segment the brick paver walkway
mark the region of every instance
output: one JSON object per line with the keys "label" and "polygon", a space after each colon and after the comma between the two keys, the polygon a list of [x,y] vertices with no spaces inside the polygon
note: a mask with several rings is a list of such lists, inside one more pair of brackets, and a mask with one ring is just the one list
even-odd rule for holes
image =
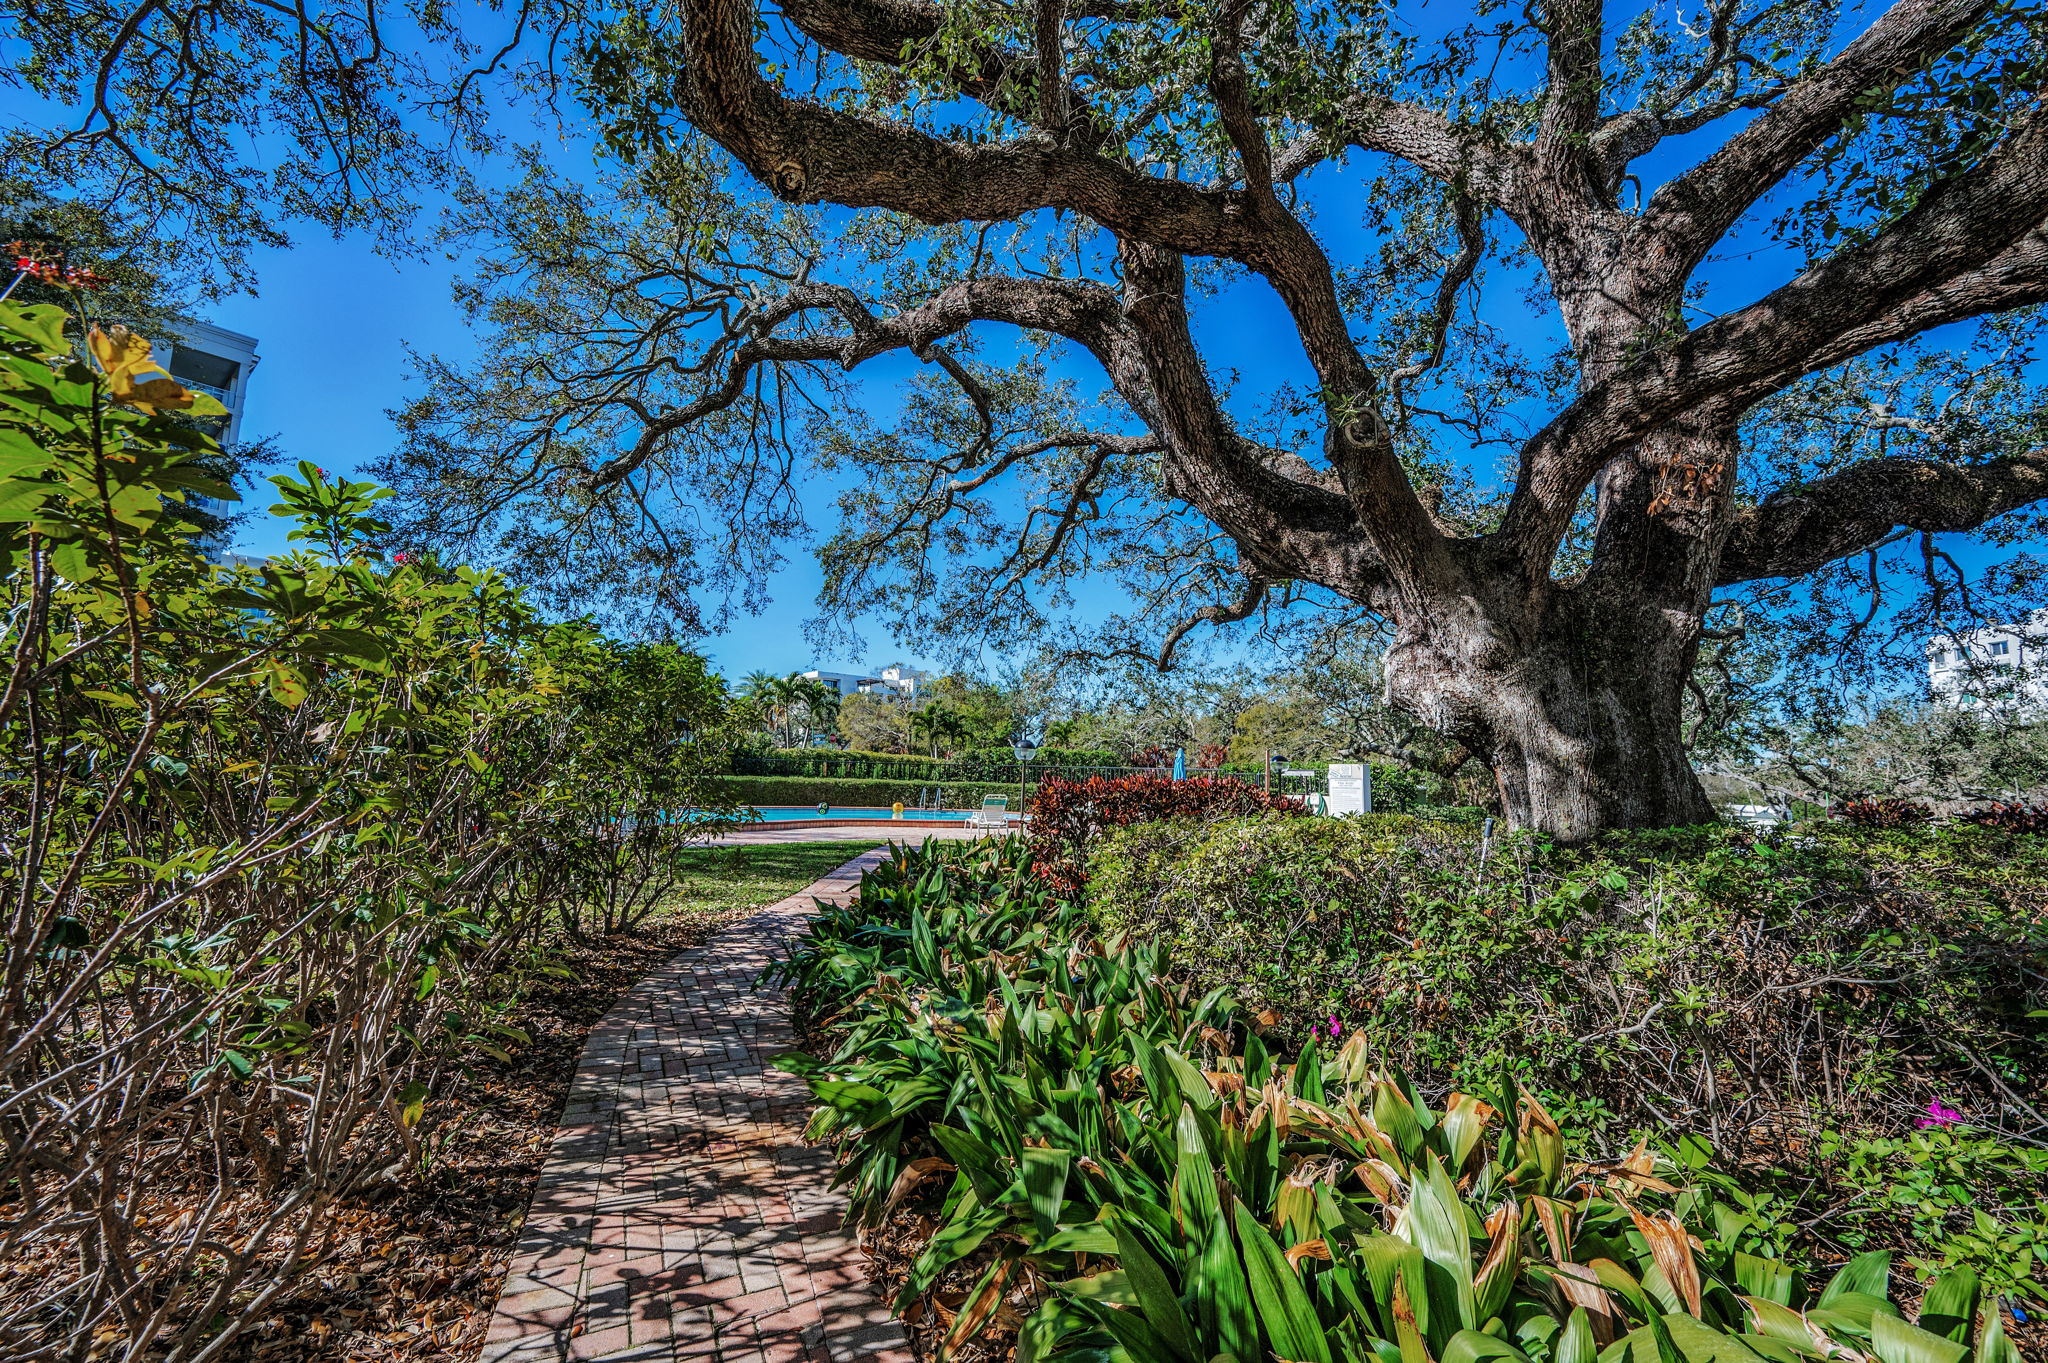
{"label": "brick paver walkway", "polygon": [[843,899],[886,853],[879,848],[854,859],[804,891],[712,936],[637,985],[591,1033],[491,1326],[481,1363],[556,1363],[567,1359],[646,1363],[911,1363],[907,1338],[867,1282],[857,1244],[838,1228],[844,1200],[828,1190],[831,1155],[801,1140],[810,1105],[804,1084],[766,1064],[793,1041],[782,998],[750,987],[782,942],[804,922],[816,898]]}

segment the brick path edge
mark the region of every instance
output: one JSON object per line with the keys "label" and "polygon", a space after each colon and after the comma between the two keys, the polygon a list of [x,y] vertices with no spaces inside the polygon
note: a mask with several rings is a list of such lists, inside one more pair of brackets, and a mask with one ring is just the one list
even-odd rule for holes
{"label": "brick path edge", "polygon": [[784,997],[752,983],[823,899],[842,903],[888,851],[879,847],[850,860],[806,889],[716,933],[638,983],[590,1033],[479,1359],[489,1363],[913,1363],[907,1336],[867,1281],[855,1237],[840,1230],[844,1199],[829,1189],[831,1154],[801,1139],[811,1104],[804,1084],[767,1063],[794,1043]]}

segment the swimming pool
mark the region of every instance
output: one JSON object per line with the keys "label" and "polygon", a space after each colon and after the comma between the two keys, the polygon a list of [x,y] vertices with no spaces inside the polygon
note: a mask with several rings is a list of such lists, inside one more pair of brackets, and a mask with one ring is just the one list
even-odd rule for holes
{"label": "swimming pool", "polygon": [[[765,822],[812,821],[823,819],[870,820],[893,820],[893,812],[890,808],[830,805],[822,815],[816,806],[778,806],[756,807],[755,811]],[[902,821],[945,822],[958,823],[967,820],[970,810],[919,810],[905,808]]]}

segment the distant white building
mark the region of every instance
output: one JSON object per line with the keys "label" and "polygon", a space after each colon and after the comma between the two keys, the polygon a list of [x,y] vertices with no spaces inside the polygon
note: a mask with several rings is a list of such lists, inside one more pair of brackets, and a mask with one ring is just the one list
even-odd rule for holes
{"label": "distant white building", "polygon": [[[259,361],[255,338],[207,323],[195,321],[185,323],[159,343],[155,357],[173,377],[189,389],[204,392],[221,402],[228,409],[218,436],[223,445],[232,446],[238,441],[252,372]],[[233,513],[234,506],[194,495],[188,504],[224,517]],[[219,558],[225,545],[209,545]]]}
{"label": "distant white building", "polygon": [[815,669],[798,674],[802,677],[821,681],[833,687],[841,697],[857,694],[874,694],[889,702],[917,700],[921,686],[931,680],[931,674],[921,669],[906,666],[898,663],[870,672],[846,672]]}
{"label": "distant white building", "polygon": [[221,443],[232,444],[239,439],[241,418],[246,403],[250,375],[259,362],[255,338],[207,323],[194,321],[183,324],[164,342],[169,357],[157,357],[171,375],[188,388],[204,392],[221,401],[228,410]]}
{"label": "distant white building", "polygon": [[1951,635],[1934,636],[1927,641],[1929,692],[1936,703],[1971,708],[2009,707],[2030,712],[2048,711],[2048,609],[2034,611],[2024,623],[1988,626]]}

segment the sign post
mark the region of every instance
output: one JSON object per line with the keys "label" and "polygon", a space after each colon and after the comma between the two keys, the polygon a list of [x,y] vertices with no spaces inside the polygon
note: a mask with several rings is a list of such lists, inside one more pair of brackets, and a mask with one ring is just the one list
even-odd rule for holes
{"label": "sign post", "polygon": [[1368,764],[1358,763],[1343,764],[1333,763],[1328,768],[1328,812],[1333,815],[1371,812],[1372,804],[1370,770]]}

